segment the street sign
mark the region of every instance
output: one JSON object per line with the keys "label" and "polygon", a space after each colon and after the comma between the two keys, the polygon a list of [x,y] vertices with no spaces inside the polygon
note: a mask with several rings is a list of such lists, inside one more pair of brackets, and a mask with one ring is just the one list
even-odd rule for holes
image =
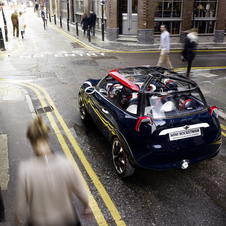
{"label": "street sign", "polygon": [[105,0],[100,0],[100,5],[105,5]]}

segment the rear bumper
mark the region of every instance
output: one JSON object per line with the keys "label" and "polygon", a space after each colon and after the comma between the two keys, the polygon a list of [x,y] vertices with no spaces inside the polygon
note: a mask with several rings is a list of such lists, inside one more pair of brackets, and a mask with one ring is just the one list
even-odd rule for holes
{"label": "rear bumper", "polygon": [[210,144],[205,145],[190,149],[185,150],[183,151],[164,153],[155,153],[153,152],[138,160],[135,159],[136,165],[135,167],[150,169],[154,169],[161,170],[167,169],[180,168],[182,160],[186,159],[189,160],[190,164],[200,162],[212,157],[213,156],[217,155],[220,150],[222,139],[220,138],[219,140]]}

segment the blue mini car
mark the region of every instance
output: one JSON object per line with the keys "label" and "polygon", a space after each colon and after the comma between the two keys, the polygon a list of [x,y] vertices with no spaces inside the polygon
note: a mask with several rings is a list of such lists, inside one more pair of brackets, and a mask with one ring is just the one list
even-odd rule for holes
{"label": "blue mini car", "polygon": [[136,168],[155,169],[165,169],[180,168],[185,169],[191,164],[203,161],[203,160],[214,157],[218,154],[221,146],[221,129],[218,118],[218,112],[215,106],[209,107],[198,85],[193,81],[177,73],[161,67],[147,66],[135,66],[131,67],[120,68],[110,71],[105,77],[100,80],[96,80],[90,79],[83,83],[79,92],[79,107],[82,121],[86,121],[91,116],[92,119],[108,140],[112,143],[112,154],[113,164],[118,175],[122,177],[131,176]]}

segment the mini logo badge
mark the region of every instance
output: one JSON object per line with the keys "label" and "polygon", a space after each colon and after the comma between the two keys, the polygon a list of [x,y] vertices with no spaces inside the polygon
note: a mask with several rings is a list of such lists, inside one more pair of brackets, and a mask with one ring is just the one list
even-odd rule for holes
{"label": "mini logo badge", "polygon": [[186,125],[184,127],[185,130],[189,129],[189,127],[190,126]]}

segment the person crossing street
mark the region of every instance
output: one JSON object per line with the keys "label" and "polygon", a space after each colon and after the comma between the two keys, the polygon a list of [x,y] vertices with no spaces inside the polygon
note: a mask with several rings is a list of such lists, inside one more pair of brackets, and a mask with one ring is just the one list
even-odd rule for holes
{"label": "person crossing street", "polygon": [[161,25],[160,30],[161,30],[160,45],[158,50],[162,50],[161,51],[158,63],[157,62],[157,66],[160,66],[164,60],[165,62],[166,60],[167,66],[168,64],[169,69],[173,71],[173,67],[171,63],[169,58],[170,48],[170,42],[169,33],[166,29],[166,27],[165,25]]}

